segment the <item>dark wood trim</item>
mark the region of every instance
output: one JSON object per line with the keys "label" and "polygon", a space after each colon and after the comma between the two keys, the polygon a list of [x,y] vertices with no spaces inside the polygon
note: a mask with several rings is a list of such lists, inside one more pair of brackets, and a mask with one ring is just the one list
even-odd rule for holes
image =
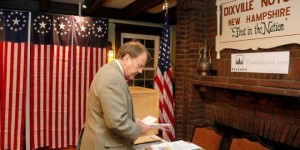
{"label": "dark wood trim", "polygon": [[[110,0],[86,0],[86,4],[88,5],[88,9],[81,9],[81,16],[88,16],[100,18],[106,18],[135,21],[153,23],[159,23],[163,24],[165,19],[165,11],[157,14],[148,13],[147,10],[163,3],[163,0],[137,0],[130,4],[126,7],[122,9],[104,7],[103,5]],[[35,11],[52,13],[61,14],[74,15],[78,15],[79,9],[79,5],[77,4],[54,2],[50,0],[5,0],[0,2],[0,8],[5,9],[9,9],[29,11]],[[176,7],[171,7],[168,12],[170,20],[170,25],[176,24]]]}
{"label": "dark wood trim", "polygon": [[97,0],[95,1],[91,4],[90,5],[87,10],[86,8],[84,12],[84,13],[88,15],[90,15],[94,13],[100,8],[107,2],[111,0]]}
{"label": "dark wood trim", "polygon": [[49,7],[50,0],[40,0],[39,5],[39,10],[42,12],[47,12]]}
{"label": "dark wood trim", "polygon": [[127,14],[125,19],[128,19],[133,18],[146,11],[149,9],[159,5],[163,3],[165,1],[161,0],[137,0],[135,1],[126,7],[125,6],[124,10],[126,13]]}

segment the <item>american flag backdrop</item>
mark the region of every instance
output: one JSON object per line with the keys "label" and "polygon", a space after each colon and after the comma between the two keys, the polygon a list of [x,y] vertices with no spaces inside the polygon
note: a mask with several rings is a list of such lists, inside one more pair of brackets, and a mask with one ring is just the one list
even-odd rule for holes
{"label": "american flag backdrop", "polygon": [[160,94],[159,95],[159,105],[160,113],[159,122],[162,123],[168,123],[172,125],[171,127],[168,127],[168,130],[164,130],[162,131],[162,135],[165,140],[172,141],[175,139],[175,132],[174,128],[175,124],[174,115],[174,105],[173,96],[172,75],[171,69],[170,48],[170,39],[169,24],[169,20],[167,16],[166,18],[161,39],[160,42],[160,47],[159,52],[158,65],[154,79],[154,88],[158,90],[159,90]]}
{"label": "american flag backdrop", "polygon": [[1,103],[0,112],[1,117],[0,120],[0,149],[23,149],[24,134],[25,118],[25,106],[27,94],[26,90],[28,74],[27,71],[28,67],[28,63],[29,41],[28,42],[29,13],[27,12],[6,10],[0,10],[0,79],[0,99]]}
{"label": "american flag backdrop", "polygon": [[70,142],[73,143],[77,142],[79,133],[85,121],[85,117],[86,101],[87,95],[89,88],[91,82],[98,69],[102,66],[107,62],[106,55],[107,57],[106,50],[107,35],[108,27],[107,20],[100,19],[88,17],[82,17],[77,16],[73,17],[74,23],[74,35],[73,58],[73,68],[71,73],[72,75],[72,90],[71,111],[75,113],[70,114],[71,121],[75,123],[72,129],[72,133],[75,138]]}
{"label": "american flag backdrop", "polygon": [[74,126],[70,121],[69,115],[72,113],[70,109],[71,98],[70,95],[71,80],[70,76],[71,72],[71,44],[72,24],[72,20],[71,16],[64,15],[42,14],[32,13],[32,38],[30,62],[30,126],[31,148],[38,148],[48,146],[51,148],[59,148],[68,146],[69,142],[68,140],[71,139],[69,129],[69,128]]}
{"label": "american flag backdrop", "polygon": [[85,17],[39,13],[32,14],[32,34],[31,55],[30,59],[31,63],[30,90],[30,100],[31,148],[39,148],[47,146],[53,149],[76,145],[80,131],[85,121],[85,102],[90,83],[95,73],[102,65],[106,63],[106,51],[105,44],[107,41],[107,21]]}

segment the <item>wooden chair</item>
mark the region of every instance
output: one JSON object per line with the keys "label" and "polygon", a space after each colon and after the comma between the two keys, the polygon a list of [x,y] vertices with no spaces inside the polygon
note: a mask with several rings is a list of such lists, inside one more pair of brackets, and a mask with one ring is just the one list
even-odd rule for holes
{"label": "wooden chair", "polygon": [[222,135],[218,133],[217,133],[215,128],[211,126],[198,126],[196,125],[194,129],[194,131],[191,142],[205,149],[206,150],[219,150],[222,142]]}
{"label": "wooden chair", "polygon": [[230,150],[271,150],[274,148],[272,147],[267,145],[262,142],[256,135],[252,134],[248,134],[243,137],[238,137],[232,136],[230,147]]}

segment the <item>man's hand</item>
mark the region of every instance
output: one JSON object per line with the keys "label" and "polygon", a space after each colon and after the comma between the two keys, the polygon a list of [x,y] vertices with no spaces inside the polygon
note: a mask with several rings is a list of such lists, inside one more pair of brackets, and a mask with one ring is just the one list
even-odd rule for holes
{"label": "man's hand", "polygon": [[151,127],[147,125],[139,119],[136,119],[136,123],[140,125],[141,125],[141,130],[140,135],[145,135],[147,132],[151,130]]}

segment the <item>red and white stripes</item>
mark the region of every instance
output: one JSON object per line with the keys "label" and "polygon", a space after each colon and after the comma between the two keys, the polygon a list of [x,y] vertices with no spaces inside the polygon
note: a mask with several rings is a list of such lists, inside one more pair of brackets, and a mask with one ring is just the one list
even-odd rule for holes
{"label": "red and white stripes", "polygon": [[71,46],[41,45],[32,45],[33,52],[31,54],[31,82],[30,86],[31,102],[30,108],[31,112],[31,131],[33,131],[31,141],[31,148],[38,148],[48,146],[51,148],[59,148],[77,144],[78,137],[85,120],[85,104],[90,83],[95,73],[102,65],[106,63],[106,49],[86,47],[74,46],[73,51],[71,51]]}
{"label": "red and white stripes", "polygon": [[27,75],[27,68],[28,58],[27,60],[28,48],[27,43],[19,42],[21,43],[7,42],[1,42],[2,56],[0,60],[4,63],[1,67],[3,75],[1,83],[3,91],[4,91],[1,95],[1,128],[3,129],[0,136],[1,144],[4,147],[0,147],[0,149],[22,149],[23,145],[23,134],[24,130],[25,116],[26,89]]}
{"label": "red and white stripes", "polygon": [[88,93],[90,84],[92,80],[98,69],[106,63],[106,48],[101,48],[85,47],[75,46],[73,55],[74,59],[73,58],[72,85],[72,91],[71,98],[72,96],[71,112],[75,112],[70,114],[71,122],[76,122],[72,128],[72,132],[70,132],[70,137],[74,137],[71,142],[72,145],[76,144],[81,129],[85,121],[85,114],[87,94]]}
{"label": "red and white stripes", "polygon": [[31,141],[32,148],[36,148],[48,146],[53,147],[63,147],[68,145],[64,142],[67,138],[68,121],[67,123],[68,102],[70,101],[70,97],[68,95],[68,90],[70,87],[70,62],[70,48],[66,46],[42,45],[32,45],[31,57],[30,96],[30,112],[31,136],[33,137]]}
{"label": "red and white stripes", "polygon": [[173,94],[172,77],[171,68],[167,69],[164,74],[161,74],[161,72],[159,68],[158,67],[156,74],[155,79],[154,77],[155,83],[155,87],[154,88],[159,90],[160,94],[159,95],[159,103],[160,115],[159,122],[162,123],[169,123],[173,125],[167,129],[171,130],[169,131],[166,130],[162,131],[162,135],[165,140],[172,141],[175,139],[175,132],[174,128],[175,124],[174,115],[174,108],[173,103],[174,105],[173,98]]}

